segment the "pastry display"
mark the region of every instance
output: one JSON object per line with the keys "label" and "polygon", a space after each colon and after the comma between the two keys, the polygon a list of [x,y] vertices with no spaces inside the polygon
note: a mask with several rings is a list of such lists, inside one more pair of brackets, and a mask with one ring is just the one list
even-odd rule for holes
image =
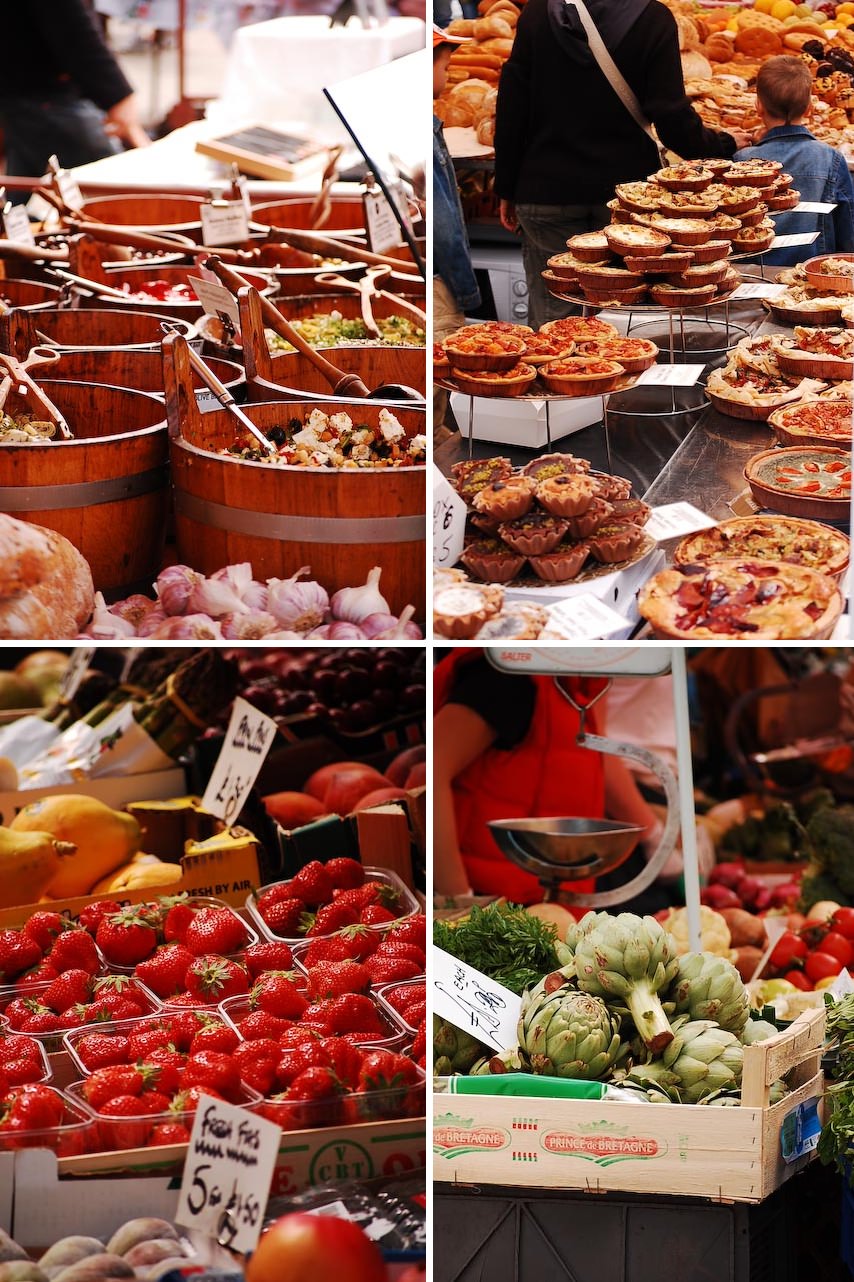
{"label": "pastry display", "polygon": [[524,476],[514,476],[509,478],[496,481],[481,489],[473,498],[472,505],[475,510],[497,522],[513,520],[526,514],[533,502],[536,485],[532,478]]}
{"label": "pastry display", "polygon": [[849,519],[851,478],[851,452],[827,447],[807,447],[795,446],[764,451],[752,457],[744,468],[744,475],[755,501],[760,505],[787,515],[810,517],[833,521]]}
{"label": "pastry display", "polygon": [[739,346],[730,352],[726,365],[721,369],[712,371],[707,378],[706,391],[715,408],[734,418],[766,420],[774,410],[790,403],[800,401],[825,389],[827,384],[818,379],[786,375],[778,364],[775,356]]}
{"label": "pastry display", "polygon": [[840,532],[816,521],[773,515],[751,517],[730,519],[708,529],[696,532],[682,539],[674,551],[674,564],[680,568],[704,565],[723,560],[737,559],[783,561],[809,568],[835,578],[843,573],[849,562],[849,539]]}
{"label": "pastry display", "polygon": [[522,358],[525,348],[524,340],[514,334],[496,330],[475,330],[467,332],[458,332],[446,339],[443,345],[447,357],[453,371],[503,372],[511,370]]}
{"label": "pastry display", "polygon": [[588,357],[594,357],[619,363],[626,374],[638,374],[655,364],[659,353],[657,345],[649,340],[632,338],[615,338],[589,341],[578,345],[578,355]]}
{"label": "pastry display", "polygon": [[613,391],[626,371],[619,362],[590,356],[574,356],[551,361],[540,369],[540,379],[549,391],[561,395],[573,396],[600,395]]}

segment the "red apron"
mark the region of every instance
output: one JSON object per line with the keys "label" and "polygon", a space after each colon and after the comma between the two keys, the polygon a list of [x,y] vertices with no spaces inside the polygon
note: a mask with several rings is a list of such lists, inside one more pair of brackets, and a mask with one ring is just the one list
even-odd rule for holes
{"label": "red apron", "polygon": [[[536,689],[534,712],[526,737],[511,750],[491,747],[454,779],[453,789],[459,845],[471,887],[478,894],[500,895],[523,905],[542,901],[543,889],[537,878],[511,862],[498,848],[486,824],[491,820],[575,816],[600,818],[604,811],[604,778],[601,754],[579,747],[576,742],[580,718],[555,687],[552,677],[532,676]],[[447,703],[460,668],[483,654],[477,649],[465,649],[446,656],[434,670],[434,711]],[[570,679],[570,690],[579,701],[589,700],[600,684],[583,679]],[[595,888],[594,878],[571,883],[571,890],[582,893]],[[596,727],[592,711],[586,719],[592,732]]]}

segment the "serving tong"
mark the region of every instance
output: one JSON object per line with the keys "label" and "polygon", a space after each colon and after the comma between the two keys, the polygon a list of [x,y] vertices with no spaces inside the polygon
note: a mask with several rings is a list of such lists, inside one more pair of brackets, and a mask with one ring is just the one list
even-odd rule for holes
{"label": "serving tong", "polygon": [[352,292],[360,295],[362,318],[372,336],[381,337],[373,315],[371,303],[375,299],[383,299],[393,304],[395,308],[407,314],[420,326],[426,327],[426,313],[415,305],[399,295],[377,287],[386,283],[391,273],[392,268],[369,268],[364,277],[357,281],[349,280],[332,272],[318,274],[315,279],[318,284],[332,288],[337,292]]}
{"label": "serving tong", "polygon": [[0,352],[0,371],[4,371],[0,387],[0,410],[4,409],[9,393],[14,390],[26,397],[29,403],[37,405],[47,421],[55,423],[61,437],[67,440],[75,439],[64,417],[40,386],[30,377],[29,370],[42,365],[54,365],[60,358],[60,353],[55,349],[44,346],[33,347],[23,362],[14,357]]}

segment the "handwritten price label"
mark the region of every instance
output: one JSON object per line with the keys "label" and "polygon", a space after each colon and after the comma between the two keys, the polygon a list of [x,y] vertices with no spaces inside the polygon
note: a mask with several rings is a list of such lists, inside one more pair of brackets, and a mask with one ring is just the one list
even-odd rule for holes
{"label": "handwritten price label", "polygon": [[705,368],[703,364],[655,364],[641,374],[637,381],[638,385],[685,386],[693,386],[697,383]]}
{"label": "handwritten price label", "polygon": [[746,283],[738,286],[732,296],[733,300],[758,299],[776,299],[786,292],[786,286],[768,282],[761,282],[754,284]]}
{"label": "handwritten price label", "polygon": [[66,170],[60,170],[56,175],[56,186],[65,205],[71,210],[79,210],[84,202],[81,190],[75,178]]}
{"label": "handwritten price label", "polygon": [[11,241],[31,245],[35,245],[35,239],[26,209],[23,205],[10,206],[5,209],[3,216],[3,221],[6,238]]}
{"label": "handwritten price label", "polygon": [[65,702],[71,702],[95,654],[96,647],[80,647],[75,649],[62,676],[59,689],[59,699]]}
{"label": "handwritten price label", "polygon": [[593,639],[605,638],[628,628],[628,621],[608,605],[588,592],[557,603],[549,609],[547,627],[551,633],[559,633],[562,639],[583,641]]}
{"label": "handwritten price label", "polygon": [[196,1112],[183,1174],[176,1216],[177,1223],[202,1232],[232,1250],[245,1254],[257,1245],[282,1133],[278,1126],[239,1107],[202,1095]]}
{"label": "handwritten price label", "polygon": [[370,250],[375,253],[383,253],[399,244],[401,239],[399,227],[392,210],[381,190],[376,192],[365,192],[363,197],[365,217],[365,222]]}
{"label": "handwritten price label", "polygon": [[517,1045],[517,1027],[521,1005],[521,998],[493,980],[434,945],[433,950],[433,1010],[442,1018],[501,1051]]}
{"label": "handwritten price label", "polygon": [[235,202],[204,203],[200,210],[203,243],[207,246],[227,246],[241,243],[249,238],[249,221],[244,203],[240,200]]}
{"label": "handwritten price label", "polygon": [[776,236],[771,247],[772,250],[780,247],[786,247],[808,245],[812,244],[819,236],[818,231],[810,233],[788,234],[780,236]]}
{"label": "handwritten price label", "polygon": [[226,315],[239,332],[239,314],[237,301],[221,283],[196,277],[188,277],[189,283],[206,313],[212,315]]}
{"label": "handwritten price label", "polygon": [[241,698],[237,698],[223,745],[202,800],[202,809],[230,823],[236,819],[272,745],[277,729],[274,721]]}
{"label": "handwritten price label", "polygon": [[696,531],[712,527],[718,522],[688,502],[677,502],[654,509],[643,531],[657,541],[683,536]]}
{"label": "handwritten price label", "polygon": [[453,566],[458,560],[463,548],[466,513],[466,504],[434,466],[433,505],[433,558],[435,566],[444,567]]}

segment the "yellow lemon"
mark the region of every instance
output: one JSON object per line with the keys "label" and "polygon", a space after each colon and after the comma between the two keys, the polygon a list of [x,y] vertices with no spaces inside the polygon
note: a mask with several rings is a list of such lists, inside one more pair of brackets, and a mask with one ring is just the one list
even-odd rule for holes
{"label": "yellow lemon", "polygon": [[815,983],[814,988],[817,991],[822,991],[831,987],[836,982],[837,976],[828,976],[819,980]]}
{"label": "yellow lemon", "polygon": [[854,23],[854,15],[850,12],[843,13],[838,13],[833,23],[836,28],[847,28]]}
{"label": "yellow lemon", "polygon": [[846,2],[839,5],[836,11],[837,16],[841,14],[854,14],[854,3],[851,3],[850,0],[846,0]]}
{"label": "yellow lemon", "polygon": [[738,33],[739,29],[737,18],[733,17],[728,20],[726,24],[725,30]]}
{"label": "yellow lemon", "polygon": [[775,2],[775,0],[754,0],[754,9],[759,12],[766,13],[770,13],[772,6]]}
{"label": "yellow lemon", "polygon": [[770,12],[771,16],[779,20],[783,20],[795,14],[796,10],[796,4],[791,0],[775,0],[771,7]]}

